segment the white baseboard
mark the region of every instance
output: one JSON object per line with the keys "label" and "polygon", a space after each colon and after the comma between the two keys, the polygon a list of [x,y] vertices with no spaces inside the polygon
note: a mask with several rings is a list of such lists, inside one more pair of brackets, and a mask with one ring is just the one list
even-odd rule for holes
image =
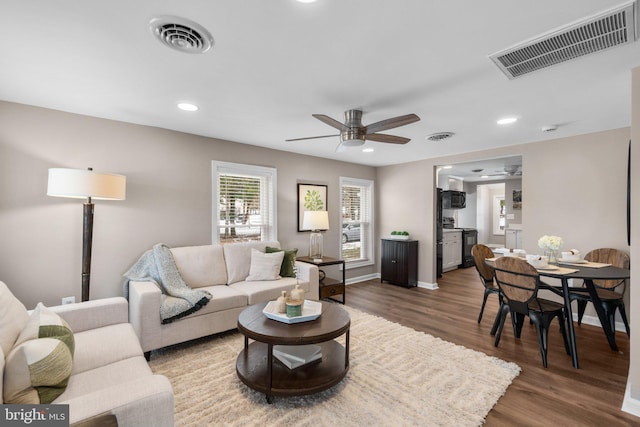
{"label": "white baseboard", "polygon": [[[603,327],[597,316],[583,315],[582,323],[598,327]],[[622,331],[626,333],[626,330],[623,322],[619,321],[620,322],[616,321],[615,325],[616,331]],[[578,319],[578,314],[575,312],[573,312],[573,319],[575,323]]]}
{"label": "white baseboard", "polygon": [[380,279],[380,274],[378,273],[374,273],[370,274],[356,277],[350,278],[346,280],[346,285],[348,285],[365,281],[369,280]]}
{"label": "white baseboard", "polygon": [[640,400],[631,397],[630,392],[630,384],[628,379],[622,406],[621,410],[625,412],[629,413],[635,416],[640,417]]}
{"label": "white baseboard", "polygon": [[[375,273],[351,278],[346,280],[346,285],[357,283],[369,280],[380,279],[381,276],[380,273]],[[421,288],[429,289],[430,290],[434,290],[438,289],[437,283],[418,282],[417,286]]]}
{"label": "white baseboard", "polygon": [[439,289],[437,282],[436,283],[422,282],[419,281],[417,286],[421,288],[422,288],[430,290],[435,290]]}

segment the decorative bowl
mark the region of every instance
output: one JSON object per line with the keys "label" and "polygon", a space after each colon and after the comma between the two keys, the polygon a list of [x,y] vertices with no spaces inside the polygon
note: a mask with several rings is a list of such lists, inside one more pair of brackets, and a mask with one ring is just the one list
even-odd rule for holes
{"label": "decorative bowl", "polygon": [[572,251],[561,252],[562,260],[565,261],[579,261],[580,259],[580,252],[576,250],[570,250]]}
{"label": "decorative bowl", "polygon": [[526,256],[526,258],[527,262],[536,268],[543,268],[548,266],[548,257],[543,255],[537,255],[531,254]]}

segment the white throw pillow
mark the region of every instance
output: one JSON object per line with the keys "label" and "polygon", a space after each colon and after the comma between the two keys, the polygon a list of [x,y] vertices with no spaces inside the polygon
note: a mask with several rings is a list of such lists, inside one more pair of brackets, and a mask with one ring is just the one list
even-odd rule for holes
{"label": "white throw pillow", "polygon": [[275,280],[280,279],[279,273],[284,256],[284,252],[264,253],[252,248],[251,251],[251,261],[249,275],[246,279],[246,281],[256,281]]}

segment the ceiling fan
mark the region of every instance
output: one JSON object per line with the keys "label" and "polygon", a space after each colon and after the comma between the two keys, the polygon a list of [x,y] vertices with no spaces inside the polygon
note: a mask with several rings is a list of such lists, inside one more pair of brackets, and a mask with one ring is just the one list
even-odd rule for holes
{"label": "ceiling fan", "polygon": [[513,165],[509,166],[505,166],[503,170],[501,171],[495,171],[498,173],[487,175],[490,176],[521,176],[522,174],[521,166],[519,165]]}
{"label": "ceiling fan", "polygon": [[289,139],[285,141],[296,141],[340,136],[340,142],[335,151],[342,151],[348,147],[360,146],[364,144],[366,140],[387,143],[400,144],[404,144],[410,141],[410,138],[378,133],[378,132],[406,125],[421,120],[416,114],[409,114],[380,121],[366,126],[362,124],[362,110],[353,109],[345,111],[345,122],[342,123],[328,116],[321,114],[313,114],[312,116],[326,124],[339,130],[341,134]]}

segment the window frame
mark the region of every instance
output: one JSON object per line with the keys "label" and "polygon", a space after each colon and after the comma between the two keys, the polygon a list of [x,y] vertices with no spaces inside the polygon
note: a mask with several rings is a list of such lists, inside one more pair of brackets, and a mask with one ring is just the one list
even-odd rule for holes
{"label": "window frame", "polygon": [[[375,199],[375,181],[368,179],[354,178],[339,176],[339,185],[340,202],[339,211],[340,220],[339,231],[339,249],[340,257],[345,260],[345,269],[357,268],[374,265],[375,261],[374,231],[375,227],[374,203]],[[368,235],[364,240],[361,236],[361,243],[366,240],[368,246],[366,250],[368,254],[368,258],[361,258],[352,260],[344,259],[343,255],[342,230],[345,224],[350,224],[343,221],[343,211],[344,207],[343,194],[343,186],[351,186],[366,187],[368,191],[368,205],[367,210],[369,214],[369,221],[363,221],[361,217],[360,223],[369,223]]]}
{"label": "window frame", "polygon": [[[277,168],[262,166],[213,160],[212,166],[212,244],[223,244],[231,242],[220,242],[220,215],[218,190],[219,184],[219,175],[224,174],[239,175],[258,178],[262,179],[266,178],[270,186],[268,200],[269,221],[267,237],[264,233],[261,233],[261,241],[278,241],[277,224]],[[261,199],[263,198],[262,189],[261,187]],[[263,210],[262,203],[259,209]]]}

